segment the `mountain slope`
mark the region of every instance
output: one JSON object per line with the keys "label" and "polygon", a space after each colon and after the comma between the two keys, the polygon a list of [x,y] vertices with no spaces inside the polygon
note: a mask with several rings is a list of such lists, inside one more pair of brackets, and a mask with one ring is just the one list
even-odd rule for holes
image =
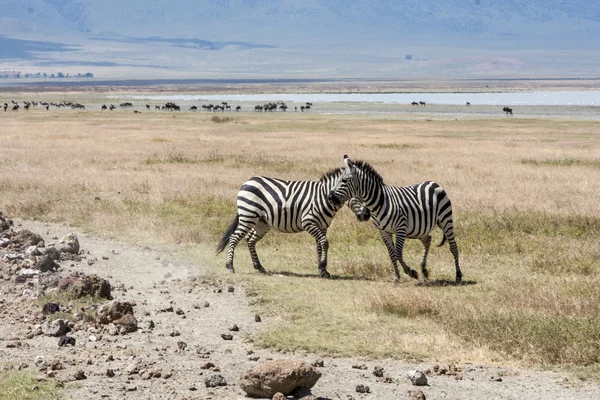
{"label": "mountain slope", "polygon": [[[488,0],[355,0],[217,0],[148,1],[144,0],[23,0],[19,2],[0,0],[0,36],[38,41],[46,40],[80,47],[78,51],[70,51],[68,60],[55,56],[65,62],[98,60],[136,66],[189,70],[194,63],[214,74],[216,68],[228,68],[232,73],[250,69],[261,71],[260,65],[281,72],[311,66],[316,74],[333,73],[346,67],[350,70],[398,71],[398,63],[410,54],[414,61],[446,60],[443,70],[461,74],[466,64],[473,64],[473,57],[484,57],[483,64],[508,65],[524,73],[540,73],[544,68],[568,64],[567,58],[584,58],[583,65],[595,62],[600,34],[600,3],[587,0],[504,0],[500,2]],[[42,56],[38,53],[12,51],[11,54],[29,54],[29,59],[45,57],[51,62],[50,52]],[[355,67],[335,65],[342,63],[357,63]],[[233,69],[229,62],[238,62]],[[531,51],[543,52],[534,56]],[[0,60],[7,57],[0,52]]]}

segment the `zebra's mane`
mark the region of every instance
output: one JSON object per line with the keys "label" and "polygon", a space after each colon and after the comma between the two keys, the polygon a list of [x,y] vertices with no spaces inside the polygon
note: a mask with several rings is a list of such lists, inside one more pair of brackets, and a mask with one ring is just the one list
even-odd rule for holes
{"label": "zebra's mane", "polygon": [[379,173],[368,163],[364,161],[360,160],[356,160],[358,161],[354,161],[354,165],[360,170],[364,173],[370,176],[377,184],[382,185],[384,184],[383,179]]}
{"label": "zebra's mane", "polygon": [[320,178],[320,182],[325,182],[329,180],[331,178],[335,178],[339,176],[343,170],[344,169],[337,167],[339,168],[334,168],[323,174]]}

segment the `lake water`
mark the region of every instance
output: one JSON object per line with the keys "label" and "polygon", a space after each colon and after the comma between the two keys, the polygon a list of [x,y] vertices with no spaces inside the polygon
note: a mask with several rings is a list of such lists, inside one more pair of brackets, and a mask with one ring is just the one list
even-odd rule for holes
{"label": "lake water", "polygon": [[163,101],[223,101],[256,102],[260,104],[271,101],[275,102],[280,101],[291,103],[300,103],[311,102],[316,103],[351,102],[400,104],[409,104],[414,101],[422,101],[429,104],[458,105],[464,105],[467,101],[474,105],[512,105],[549,106],[557,105],[580,106],[600,106],[600,91],[535,91],[531,92],[466,93],[351,93],[329,94],[322,93],[304,94],[227,94],[205,95],[147,95],[113,96],[121,99],[125,97],[132,99]]}

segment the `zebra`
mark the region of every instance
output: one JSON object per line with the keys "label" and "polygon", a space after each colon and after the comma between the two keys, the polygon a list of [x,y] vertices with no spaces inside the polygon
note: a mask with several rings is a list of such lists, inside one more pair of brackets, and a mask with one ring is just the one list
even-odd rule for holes
{"label": "zebra", "polygon": [[[405,273],[418,280],[418,273],[407,265],[402,256],[405,238],[419,239],[425,247],[421,263],[421,269],[424,280],[428,278],[426,263],[431,241],[430,233],[436,225],[443,231],[443,237],[438,247],[448,241],[455,265],[457,284],[463,280],[459,264],[459,255],[454,233],[451,202],[445,191],[435,182],[427,181],[404,187],[386,185],[377,171],[370,165],[362,160],[354,162],[344,155],[346,167],[343,174],[338,176],[338,180],[328,195],[329,203],[340,205],[348,198],[355,197],[362,201],[371,213],[371,218],[378,229],[388,251],[394,271],[394,281],[400,280],[397,262],[401,264]],[[396,243],[392,240],[395,233]]]}
{"label": "zebra", "polygon": [[[256,244],[272,228],[283,233],[294,233],[306,231],[315,238],[318,260],[318,274],[324,278],[331,278],[330,274],[327,270],[327,255],[329,244],[326,235],[331,222],[343,204],[331,204],[327,199],[328,194],[344,171],[341,167],[326,172],[318,181],[289,181],[261,176],[252,177],[241,186],[237,198],[237,213],[218,244],[216,254],[220,254],[227,246],[227,256],[226,267],[230,272],[234,272],[233,260],[235,248],[241,239],[246,239],[254,268],[261,273],[267,273],[256,254]],[[346,202],[360,222],[369,220],[370,214],[364,204],[356,199],[350,199]]]}

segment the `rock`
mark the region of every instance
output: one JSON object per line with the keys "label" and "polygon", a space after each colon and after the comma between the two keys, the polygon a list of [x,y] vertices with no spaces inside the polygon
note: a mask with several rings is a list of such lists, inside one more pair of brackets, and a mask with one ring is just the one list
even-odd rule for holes
{"label": "rock", "polygon": [[87,378],[83,370],[79,369],[74,373],[74,378],[77,380],[83,380]]}
{"label": "rock", "polygon": [[370,390],[369,386],[361,384],[358,384],[355,389],[357,393],[369,393],[370,391]]}
{"label": "rock", "polygon": [[354,364],[356,365],[352,365],[352,367],[353,369],[366,370],[368,369],[367,365],[363,364]]}
{"label": "rock", "polygon": [[179,350],[184,351],[186,349],[187,345],[188,344],[182,341],[178,341],[180,342],[177,342],[177,346]]}
{"label": "rock", "polygon": [[60,307],[59,304],[55,303],[47,303],[43,305],[42,312],[45,315],[49,315],[57,312],[60,311]]}
{"label": "rock", "polygon": [[422,390],[418,389],[414,389],[416,390],[409,390],[407,394],[408,399],[411,400],[426,400],[426,397]]}
{"label": "rock", "polygon": [[233,339],[233,335],[229,334],[221,334],[221,337],[225,340],[231,340]]}
{"label": "rock", "polygon": [[373,375],[377,377],[383,377],[384,372],[384,368],[380,366],[375,366],[373,371]]}
{"label": "rock", "polygon": [[255,317],[255,322],[261,322],[261,318],[259,314],[256,314]]}
{"label": "rock", "polygon": [[76,342],[75,338],[67,336],[62,336],[64,337],[61,337],[58,343],[59,348],[60,347],[69,346],[75,346]]}
{"label": "rock", "polygon": [[427,385],[427,379],[426,375],[422,372],[418,370],[412,370],[407,373],[407,377],[410,379],[412,384],[416,386],[423,386]]}
{"label": "rock", "polygon": [[235,324],[229,328],[229,330],[235,332],[239,331],[239,327]]}
{"label": "rock", "polygon": [[47,257],[53,260],[59,260],[60,258],[60,254],[58,250],[56,248],[52,247],[47,247],[43,248],[38,248],[38,252],[42,255]]}
{"label": "rock", "polygon": [[78,254],[80,249],[80,245],[77,236],[73,233],[64,236],[59,242],[58,249],[61,253],[65,253]]}
{"label": "rock", "polygon": [[23,268],[25,269],[21,269],[15,279],[16,283],[23,283],[32,278],[38,275],[40,272],[39,270],[27,268]]}
{"label": "rock", "polygon": [[314,367],[324,367],[324,362],[322,358],[317,358],[311,365]]}
{"label": "rock", "polygon": [[277,392],[287,395],[299,388],[312,388],[321,377],[321,373],[308,364],[304,362],[288,359],[279,359],[260,364],[243,373],[240,379],[240,385],[242,389],[251,396],[272,398]]}
{"label": "rock", "polygon": [[212,374],[205,377],[205,386],[208,387],[212,387],[225,386],[228,384],[227,383],[225,379],[222,375],[216,374]]}
{"label": "rock", "polygon": [[113,321],[113,324],[119,329],[119,333],[122,334],[129,333],[137,331],[137,320],[132,314],[127,314],[119,319]]}
{"label": "rock", "polygon": [[48,321],[42,324],[42,331],[44,335],[50,336],[54,336],[56,337],[64,335],[67,331],[67,326],[63,319],[59,319],[52,321]]}
{"label": "rock", "polygon": [[42,356],[37,356],[34,361],[34,364],[39,367],[41,366],[45,366],[45,358]]}
{"label": "rock", "polygon": [[109,368],[108,370],[107,368],[105,375],[110,378],[114,377],[115,375],[115,374],[114,370]]}
{"label": "rock", "polygon": [[59,266],[53,259],[48,256],[38,256],[37,258],[36,256],[36,261],[35,268],[37,269],[41,272],[56,271],[57,270]]}
{"label": "rock", "polygon": [[34,291],[30,289],[26,289],[22,292],[22,296],[25,297],[34,297]]}
{"label": "rock", "polygon": [[235,289],[233,286],[228,286],[228,291],[229,293],[233,293]]}
{"label": "rock", "polygon": [[140,367],[138,363],[132,363],[128,365],[125,370],[128,375],[131,375],[138,374],[140,370]]}
{"label": "rock", "polygon": [[108,324],[120,319],[126,315],[133,315],[133,306],[131,303],[127,302],[111,301],[111,302],[104,304],[97,308],[96,313],[96,321],[102,324]]}
{"label": "rock", "polygon": [[39,273],[38,276],[38,282],[41,288],[46,289],[51,288],[55,288],[58,286],[61,276],[57,273],[53,271],[46,271],[48,272]]}
{"label": "rock", "polygon": [[277,392],[272,398],[272,400],[286,400],[287,398],[283,393],[279,392]]}
{"label": "rock", "polygon": [[87,296],[111,299],[111,284],[106,280],[101,278],[96,275],[85,275],[87,276],[74,277],[72,276],[60,279],[58,285],[59,291],[68,290],[74,298],[79,298]]}
{"label": "rock", "polygon": [[18,244],[20,249],[25,249],[31,246],[45,247],[44,239],[39,235],[25,229],[24,229],[17,232],[10,238],[14,244]]}

